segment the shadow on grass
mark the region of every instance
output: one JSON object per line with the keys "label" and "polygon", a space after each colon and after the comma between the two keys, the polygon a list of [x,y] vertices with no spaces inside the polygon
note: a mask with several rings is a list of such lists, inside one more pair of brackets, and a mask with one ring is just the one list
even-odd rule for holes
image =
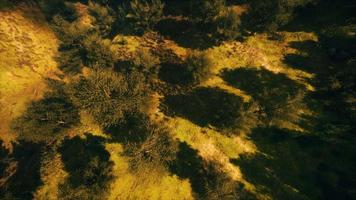
{"label": "shadow on grass", "polygon": [[186,94],[174,95],[170,96],[166,96],[162,101],[160,107],[167,115],[172,116],[177,116],[181,117],[186,118],[197,124],[202,127],[211,125],[220,128],[228,128],[234,125],[237,118],[240,116],[238,111],[240,110],[243,103],[241,98],[232,94],[227,93],[219,89],[215,88],[198,88]]}
{"label": "shadow on grass", "polygon": [[324,68],[328,67],[328,58],[324,49],[322,49],[318,43],[314,41],[310,40],[306,40],[308,41],[298,42],[291,42],[290,41],[289,46],[299,51],[299,53],[293,54],[287,54],[284,58],[284,62],[292,68],[294,68],[302,70],[310,73],[314,73],[323,69]]}
{"label": "shadow on grass", "polygon": [[212,163],[208,163],[202,159],[202,157],[198,155],[198,152],[190,147],[187,143],[180,143],[179,148],[177,155],[176,160],[169,165],[169,170],[173,173],[184,179],[188,178],[190,181],[196,199],[235,199],[238,197],[242,199],[255,199],[251,194],[244,190],[243,186],[236,182],[230,180],[215,167]]}
{"label": "shadow on grass", "polygon": [[266,125],[276,125],[285,127],[291,125],[297,125],[302,115],[299,110],[307,108],[304,102],[305,92],[303,86],[290,79],[285,74],[276,74],[265,69],[247,68],[240,68],[233,70],[226,70],[222,72],[222,78],[229,84],[237,88],[242,90],[252,97],[257,104],[258,105],[254,112],[257,116],[260,122],[264,123]]}
{"label": "shadow on grass", "polygon": [[169,18],[161,20],[158,24],[156,28],[160,34],[176,42],[180,46],[187,48],[196,49],[206,49],[217,44],[213,37],[209,37],[207,28],[198,27],[191,22],[185,19],[175,19]]}
{"label": "shadow on grass", "polygon": [[[0,189],[0,199],[22,199],[26,200],[29,199],[33,199],[33,192],[35,192],[37,188],[43,184],[41,180],[40,169],[42,146],[41,144],[30,143],[30,142],[19,141],[19,143],[14,145],[13,153],[9,154],[5,157],[1,157],[1,160],[6,158],[11,162],[17,162],[17,166],[14,170],[15,172],[6,182]],[[2,176],[5,175],[5,171],[1,171]],[[3,168],[8,166],[2,166]],[[6,152],[2,152],[2,154]]]}
{"label": "shadow on grass", "polygon": [[302,86],[294,81],[290,79],[284,74],[276,74],[270,71],[264,69],[250,68],[240,68],[233,70],[224,70],[222,73],[222,78],[230,85],[242,90],[246,92],[257,100],[263,100],[265,95],[264,93],[268,90],[268,91],[275,90],[276,94],[275,98],[282,100],[288,96],[292,96],[297,94],[298,90],[302,88]]}
{"label": "shadow on grass", "polygon": [[355,174],[356,170],[355,163],[355,148],[351,141],[345,141],[341,143],[335,143],[331,141],[326,141],[316,136],[306,135],[302,135],[284,130],[273,128],[264,129],[260,128],[253,130],[250,136],[253,141],[261,153],[251,156],[242,156],[237,160],[232,160],[232,162],[240,167],[246,179],[258,187],[259,192],[270,194],[274,199],[355,199],[355,194],[354,189],[356,185]]}
{"label": "shadow on grass", "polygon": [[192,83],[193,83],[193,76],[191,72],[189,72],[187,68],[181,64],[169,63],[162,63],[161,66],[159,73],[159,78],[167,83],[173,84],[176,85],[188,85]]}
{"label": "shadow on grass", "polygon": [[111,169],[113,165],[113,162],[109,160],[110,155],[105,149],[102,138],[94,136],[87,134],[86,139],[82,139],[77,136],[71,139],[68,139],[64,141],[60,149],[62,161],[63,161],[65,170],[69,173],[68,181],[70,185],[74,188],[81,186],[89,187],[94,186],[104,187],[107,182],[112,178],[111,173]]}
{"label": "shadow on grass", "polygon": [[190,180],[193,191],[202,197],[207,193],[205,186],[208,181],[215,178],[214,174],[209,174],[209,171],[205,168],[205,164],[202,158],[198,155],[197,151],[193,149],[186,143],[179,143],[179,149],[176,160],[172,163],[169,168],[171,172],[177,175],[182,178],[187,178]]}

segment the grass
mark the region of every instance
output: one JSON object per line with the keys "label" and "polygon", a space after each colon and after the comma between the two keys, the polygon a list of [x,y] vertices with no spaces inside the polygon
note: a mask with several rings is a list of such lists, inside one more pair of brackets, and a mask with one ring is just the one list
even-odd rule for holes
{"label": "grass", "polygon": [[129,167],[128,158],[120,154],[123,152],[123,145],[116,143],[107,143],[106,148],[111,154],[111,159],[114,163],[113,173],[116,178],[111,185],[109,199],[112,200],[116,199],[121,200],[132,199],[145,200],[143,199],[158,200],[188,200],[193,199],[189,181],[179,179],[176,175],[171,175],[166,172],[162,172],[159,168],[153,167],[146,168],[144,167],[138,172],[133,173],[129,171]]}
{"label": "grass", "polygon": [[28,5],[21,5],[9,10],[0,11],[0,34],[2,39],[0,42],[0,53],[0,92],[1,96],[0,101],[1,106],[0,111],[0,137],[8,147],[11,147],[10,142],[16,140],[16,135],[9,130],[9,124],[11,120],[19,116],[26,108],[29,102],[40,99],[46,90],[45,78],[55,77],[56,67],[56,62],[53,60],[57,50],[57,39],[46,23],[44,17],[38,9],[32,6],[26,7]]}

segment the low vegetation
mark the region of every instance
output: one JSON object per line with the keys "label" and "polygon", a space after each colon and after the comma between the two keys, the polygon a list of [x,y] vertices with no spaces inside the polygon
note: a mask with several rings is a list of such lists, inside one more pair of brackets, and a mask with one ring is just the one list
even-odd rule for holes
{"label": "low vegetation", "polygon": [[34,0],[29,2],[0,0],[0,36],[4,36],[0,46],[0,199],[148,199],[152,200],[165,199],[249,200],[256,199],[355,199],[355,109],[355,69],[356,52],[353,45],[356,41],[354,13],[355,3],[344,0],[337,1],[299,0],[251,0],[247,1],[205,0],[184,1],[174,0],[142,0],[124,1],[102,0],[79,1],[73,0]]}

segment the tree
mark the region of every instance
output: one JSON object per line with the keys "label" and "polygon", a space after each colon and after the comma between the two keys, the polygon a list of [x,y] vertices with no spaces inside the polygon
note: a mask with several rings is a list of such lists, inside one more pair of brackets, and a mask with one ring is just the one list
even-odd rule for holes
{"label": "tree", "polygon": [[129,5],[119,7],[118,13],[119,17],[118,23],[120,23],[125,26],[129,26],[132,31],[138,33],[142,33],[147,31],[151,31],[161,18],[163,14],[164,3],[161,2],[161,0],[132,0]]}
{"label": "tree", "polygon": [[27,141],[40,142],[51,142],[54,140],[62,139],[65,135],[65,130],[66,130],[79,122],[79,117],[78,112],[76,108],[66,97],[56,94],[47,94],[44,99],[32,103],[28,108],[25,114],[15,120],[12,125],[13,130],[19,134],[19,138]]}
{"label": "tree", "polygon": [[127,73],[129,74],[117,73],[108,69],[95,68],[87,78],[81,77],[79,81],[74,83],[69,86],[69,92],[75,104],[81,108],[86,110],[104,127],[108,127],[116,124],[124,119],[124,114],[130,112],[135,112],[140,111],[147,101],[149,93],[144,82],[144,77],[139,73],[135,72]]}

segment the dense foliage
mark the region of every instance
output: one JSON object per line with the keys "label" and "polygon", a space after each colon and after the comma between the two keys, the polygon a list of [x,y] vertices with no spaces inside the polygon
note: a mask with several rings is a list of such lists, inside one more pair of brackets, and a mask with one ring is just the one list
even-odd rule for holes
{"label": "dense foliage", "polygon": [[[35,0],[33,6],[39,6],[59,40],[57,61],[59,70],[52,74],[45,95],[29,103],[23,113],[12,121],[11,129],[18,137],[13,152],[4,149],[0,139],[0,199],[33,199],[38,191],[62,199],[100,199],[114,198],[120,191],[133,192],[144,199],[146,193],[158,198],[166,191],[186,192],[189,198],[214,200],[227,199],[355,199],[355,133],[356,64],[354,10],[355,5],[345,0],[240,0],[236,1],[214,0],[134,0],[130,1],[100,0],[83,1],[71,0]],[[22,2],[0,1],[0,13]],[[20,76],[11,72],[14,81]]]}
{"label": "dense foliage", "polygon": [[114,125],[123,120],[125,113],[135,112],[139,112],[142,107],[147,101],[147,97],[148,93],[144,84],[142,75],[136,72],[133,72],[129,74],[125,74],[117,73],[111,70],[103,69],[94,69],[87,78],[81,77],[79,81],[70,85],[69,91],[74,103],[81,108],[87,110],[102,126],[107,127]]}

